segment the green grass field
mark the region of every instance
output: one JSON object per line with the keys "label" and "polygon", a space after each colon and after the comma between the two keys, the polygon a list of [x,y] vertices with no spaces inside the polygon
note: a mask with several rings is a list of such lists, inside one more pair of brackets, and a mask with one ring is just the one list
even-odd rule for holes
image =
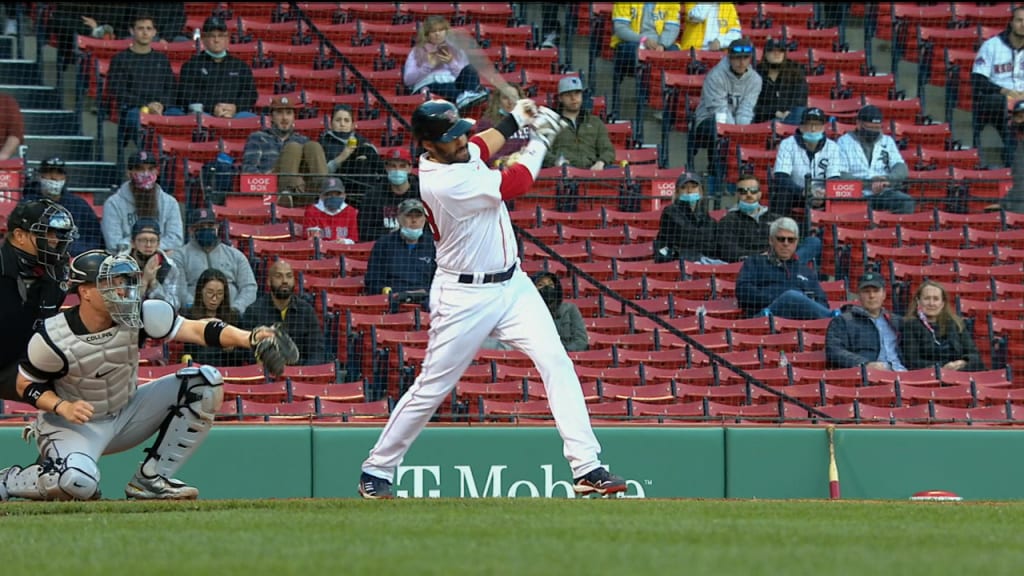
{"label": "green grass field", "polygon": [[574,575],[578,574],[853,575],[1018,575],[1024,572],[1024,503],[959,503],[772,501],[466,499],[370,501],[327,500],[43,503],[9,502],[0,505],[0,574],[43,574],[86,575],[131,574],[205,575],[312,574]]}

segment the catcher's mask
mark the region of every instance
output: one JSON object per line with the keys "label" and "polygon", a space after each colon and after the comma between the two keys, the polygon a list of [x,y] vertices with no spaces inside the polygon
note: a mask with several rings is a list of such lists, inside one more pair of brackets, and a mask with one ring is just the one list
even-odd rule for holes
{"label": "catcher's mask", "polygon": [[95,284],[103,299],[107,309],[115,323],[131,328],[142,328],[141,311],[142,296],[140,288],[142,272],[134,259],[127,255],[108,255],[100,250],[93,250],[77,256],[71,263],[71,283],[75,285],[90,283]]}

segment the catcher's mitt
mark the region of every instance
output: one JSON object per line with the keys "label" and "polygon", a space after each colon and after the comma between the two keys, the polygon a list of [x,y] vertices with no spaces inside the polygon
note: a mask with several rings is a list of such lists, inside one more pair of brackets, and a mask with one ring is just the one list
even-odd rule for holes
{"label": "catcher's mitt", "polygon": [[[276,378],[283,374],[285,366],[295,364],[299,359],[299,352],[297,346],[284,330],[277,326],[260,326],[253,329],[250,335],[250,341],[256,361],[263,366],[266,373]],[[264,336],[257,340],[260,333],[266,331],[272,332],[269,336]]]}

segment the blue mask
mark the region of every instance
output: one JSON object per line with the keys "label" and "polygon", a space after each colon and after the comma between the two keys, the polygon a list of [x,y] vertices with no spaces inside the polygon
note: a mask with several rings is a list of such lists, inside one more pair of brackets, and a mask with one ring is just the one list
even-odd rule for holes
{"label": "blue mask", "polygon": [[811,143],[817,143],[821,141],[824,137],[824,132],[808,132],[806,133],[802,133],[802,136],[805,141]]}
{"label": "blue mask", "polygon": [[401,185],[405,184],[408,180],[408,172],[401,170],[389,170],[387,173],[389,181],[392,185]]}
{"label": "blue mask", "polygon": [[694,193],[688,193],[680,194],[677,201],[683,203],[688,203],[692,205],[700,200],[701,194],[696,192]]}
{"label": "blue mask", "polygon": [[212,52],[208,50],[204,50],[206,54],[213,58],[217,59],[221,59],[227,56],[227,52],[226,50],[216,53]]}
{"label": "blue mask", "polygon": [[202,228],[195,231],[194,235],[195,239],[199,246],[205,249],[215,247],[220,241],[217,231],[215,229],[207,228]]}
{"label": "blue mask", "polygon": [[756,202],[749,202],[739,201],[737,204],[740,211],[747,214],[750,214],[756,211],[760,206],[760,204]]}
{"label": "blue mask", "polygon": [[330,212],[336,212],[340,211],[343,207],[345,203],[345,198],[338,196],[330,196],[323,199],[323,203],[326,210]]}
{"label": "blue mask", "polygon": [[418,241],[421,236],[422,236],[423,230],[422,228],[418,229],[413,229],[404,227],[400,227],[400,233],[404,239],[414,241]]}

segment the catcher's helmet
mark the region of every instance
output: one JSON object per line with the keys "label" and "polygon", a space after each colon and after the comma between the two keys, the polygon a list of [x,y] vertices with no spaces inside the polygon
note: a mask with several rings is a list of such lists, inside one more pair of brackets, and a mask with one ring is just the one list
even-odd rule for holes
{"label": "catcher's helmet", "polygon": [[475,122],[460,117],[457,107],[453,104],[444,100],[431,100],[419,105],[412,114],[411,121],[413,136],[418,140],[434,141],[444,143],[448,143],[465,134],[472,128]]}
{"label": "catcher's helmet", "polygon": [[141,296],[140,287],[142,273],[136,261],[128,254],[111,255],[103,250],[98,249],[85,252],[77,256],[72,260],[70,268],[70,284],[77,286],[83,284],[95,284],[103,299],[108,312],[116,323],[132,328],[141,328]]}
{"label": "catcher's helmet", "polygon": [[69,284],[76,286],[82,284],[95,284],[98,279],[100,268],[109,255],[106,251],[99,249],[93,249],[80,254],[71,260],[70,267]]}

